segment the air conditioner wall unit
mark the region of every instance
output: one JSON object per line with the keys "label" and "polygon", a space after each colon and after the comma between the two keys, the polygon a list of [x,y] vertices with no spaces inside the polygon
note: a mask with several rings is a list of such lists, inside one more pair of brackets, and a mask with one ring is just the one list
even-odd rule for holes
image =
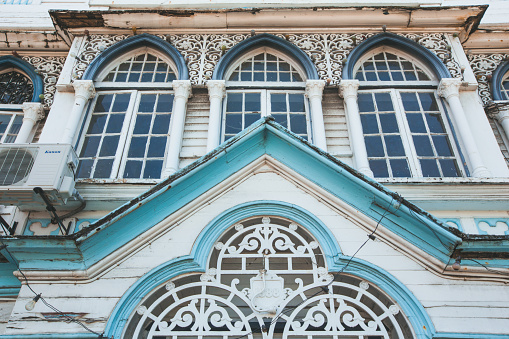
{"label": "air conditioner wall unit", "polygon": [[74,192],[74,172],[77,167],[78,159],[71,145],[65,144],[1,144],[0,149],[0,205],[15,205],[23,209],[37,208],[43,206],[43,202],[39,195],[32,190],[36,187],[41,187],[55,206],[65,204]]}

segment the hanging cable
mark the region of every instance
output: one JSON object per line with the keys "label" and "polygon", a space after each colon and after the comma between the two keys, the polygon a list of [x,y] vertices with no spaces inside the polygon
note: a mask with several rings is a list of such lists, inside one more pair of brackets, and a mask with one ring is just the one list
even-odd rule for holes
{"label": "hanging cable", "polygon": [[30,285],[26,276],[20,268],[18,263],[7,248],[7,246],[0,239],[0,245],[9,255],[9,256],[16,267],[18,271],[23,278],[26,285],[29,289],[36,297],[30,302],[37,302],[39,299],[45,305],[52,310],[57,313],[63,318],[70,322],[76,323],[82,327],[87,331],[98,336],[98,339],[102,338],[106,338],[103,333],[99,333],[94,331],[89,328],[83,323],[77,319],[76,319],[61,311],[52,305],[43,298],[41,293],[37,293]]}

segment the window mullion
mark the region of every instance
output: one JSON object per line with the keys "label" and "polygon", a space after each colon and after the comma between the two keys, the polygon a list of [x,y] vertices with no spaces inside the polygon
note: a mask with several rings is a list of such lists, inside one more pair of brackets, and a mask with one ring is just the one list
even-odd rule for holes
{"label": "window mullion", "polygon": [[270,113],[271,112],[270,107],[270,94],[269,90],[261,90],[260,94],[261,102],[261,116],[264,117],[268,116]]}
{"label": "window mullion", "polygon": [[131,95],[130,100],[128,107],[126,111],[126,115],[123,126],[121,132],[121,136],[119,140],[119,143],[112,168],[112,174],[113,178],[122,177],[121,173],[123,173],[125,167],[127,156],[128,150],[132,136],[133,130],[135,125],[133,121],[136,117],[137,108],[139,104],[141,97],[141,92],[137,91],[131,91]]}
{"label": "window mullion", "polygon": [[396,117],[400,126],[400,130],[401,136],[409,164],[411,172],[413,177],[422,177],[422,171],[421,171],[416,152],[411,135],[410,129],[405,115],[405,111],[402,100],[401,95],[399,90],[393,89],[391,91],[391,97],[396,98],[394,107],[396,112]]}

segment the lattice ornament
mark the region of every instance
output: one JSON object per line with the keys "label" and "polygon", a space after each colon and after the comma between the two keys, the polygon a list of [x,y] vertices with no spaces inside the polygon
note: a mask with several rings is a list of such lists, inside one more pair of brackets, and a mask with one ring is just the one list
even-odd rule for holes
{"label": "lattice ornament", "polygon": [[[301,48],[309,56],[316,66],[320,79],[325,80],[329,83],[335,84],[340,83],[343,65],[346,61],[349,54],[358,44],[370,37],[376,33],[364,33],[346,34],[280,34],[276,35]],[[236,44],[251,36],[247,34],[177,34],[160,37],[172,43],[185,58],[189,71],[189,77],[192,84],[201,85],[211,78],[215,66],[222,56]],[[421,34],[399,34],[416,42],[436,54],[448,68],[453,77],[461,77],[460,65],[452,58],[450,46],[444,34],[432,34],[425,33]],[[124,40],[129,35],[91,35],[82,48],[73,69],[73,77],[79,80],[87,67],[99,53],[115,43]]]}
{"label": "lattice ornament", "polygon": [[43,80],[44,89],[43,90],[44,98],[45,99],[41,100],[45,108],[50,108],[53,102],[56,89],[56,84],[63,68],[65,60],[65,57],[47,56],[25,56],[21,58],[27,62],[31,64],[36,70],[36,72],[42,76]]}
{"label": "lattice ornament", "polygon": [[123,337],[153,339],[162,337],[181,338],[197,337],[206,338],[288,338],[303,337],[308,339],[330,337],[344,337],[360,339],[369,336],[386,339],[393,338],[403,339],[413,337],[405,317],[396,317],[400,312],[399,307],[370,283],[349,275],[343,275],[336,281],[328,271],[318,242],[312,238],[302,226],[284,219],[266,216],[253,218],[234,225],[216,243],[210,257],[206,273],[182,276],[165,282],[141,303],[131,318]]}
{"label": "lattice ornament", "polygon": [[482,100],[484,105],[487,106],[492,100],[492,95],[491,91],[490,84],[491,77],[493,73],[501,63],[509,59],[509,54],[492,54],[488,55],[484,54],[477,55],[469,55],[468,58],[472,69],[477,79],[478,85],[478,92]]}

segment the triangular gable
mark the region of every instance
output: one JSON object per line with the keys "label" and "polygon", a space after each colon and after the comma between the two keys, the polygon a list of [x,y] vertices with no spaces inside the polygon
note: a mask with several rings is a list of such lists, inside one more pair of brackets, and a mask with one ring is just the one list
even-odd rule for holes
{"label": "triangular gable", "polygon": [[85,270],[128,243],[242,169],[262,156],[269,156],[314,184],[348,204],[370,219],[377,221],[381,219],[380,225],[426,253],[447,264],[454,251],[462,243],[461,232],[444,225],[434,217],[373,180],[366,177],[327,153],[299,138],[269,118],[264,118],[213,151],[141,195],[115,210],[84,230],[70,236],[20,236],[4,239],[11,252],[24,270]]}

